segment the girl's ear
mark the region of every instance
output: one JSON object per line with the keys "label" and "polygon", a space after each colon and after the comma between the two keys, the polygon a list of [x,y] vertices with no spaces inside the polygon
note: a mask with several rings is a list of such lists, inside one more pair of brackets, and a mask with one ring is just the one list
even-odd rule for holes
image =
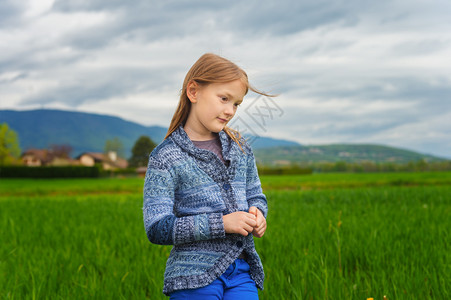
{"label": "girl's ear", "polygon": [[199,89],[199,85],[194,81],[192,81],[188,83],[186,92],[189,99],[191,103],[196,103],[197,101],[197,97]]}

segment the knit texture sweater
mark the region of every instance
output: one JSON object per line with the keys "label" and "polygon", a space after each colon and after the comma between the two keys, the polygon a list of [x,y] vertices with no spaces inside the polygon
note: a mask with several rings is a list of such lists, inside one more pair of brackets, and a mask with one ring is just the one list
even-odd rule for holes
{"label": "knit texture sweater", "polygon": [[167,295],[176,290],[199,288],[209,284],[224,273],[231,263],[244,251],[250,268],[250,274],[259,289],[263,289],[264,273],[261,261],[255,249],[252,233],[246,237],[236,234],[225,234],[222,216],[237,211],[248,211],[249,207],[254,206],[261,210],[265,218],[267,214],[267,201],[262,191],[254,156],[250,147],[244,141],[243,150],[223,131],[219,132],[223,158],[227,165],[213,152],[195,147],[181,125],[177,130],[154,149],[150,155],[144,186],[144,199],[143,208],[144,224],[147,236],[151,243],[173,246],[166,264],[163,292]]}

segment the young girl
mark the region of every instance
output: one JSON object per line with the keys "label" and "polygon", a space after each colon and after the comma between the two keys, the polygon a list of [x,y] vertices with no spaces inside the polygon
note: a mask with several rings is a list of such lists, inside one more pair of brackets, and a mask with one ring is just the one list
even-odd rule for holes
{"label": "young girl", "polygon": [[144,202],[143,209],[145,229],[149,240],[153,243],[173,246],[166,265],[163,292],[172,299],[258,299],[257,288],[262,289],[264,276],[262,263],[255,249],[252,236],[262,237],[266,229],[267,201],[262,191],[252,150],[239,133],[226,126],[235,114],[238,107],[249,90],[265,95],[249,85],[247,74],[233,62],[213,54],[204,54],[191,68],[185,77],[179,103],[164,141],[154,149],[150,155],[144,188]]}

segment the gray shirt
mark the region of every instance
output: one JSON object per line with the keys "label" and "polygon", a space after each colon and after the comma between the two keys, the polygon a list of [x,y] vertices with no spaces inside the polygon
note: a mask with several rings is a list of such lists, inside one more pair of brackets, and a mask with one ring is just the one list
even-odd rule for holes
{"label": "gray shirt", "polygon": [[194,145],[198,148],[205,149],[210,151],[214,153],[221,159],[223,163],[225,163],[224,158],[223,160],[221,145],[219,138],[219,136],[218,135],[215,139],[202,141],[192,141]]}

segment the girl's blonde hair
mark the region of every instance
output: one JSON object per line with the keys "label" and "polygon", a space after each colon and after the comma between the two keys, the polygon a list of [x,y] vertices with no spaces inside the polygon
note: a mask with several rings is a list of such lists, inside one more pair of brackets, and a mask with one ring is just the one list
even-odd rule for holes
{"label": "girl's blonde hair", "polygon": [[[186,75],[184,80],[178,105],[176,110],[173,116],[167,133],[165,139],[171,135],[180,125],[185,123],[188,117],[191,107],[191,103],[187,95],[187,87],[190,82],[196,82],[198,85],[203,86],[213,83],[225,83],[237,80],[241,80],[245,87],[245,95],[250,90],[259,94],[271,97],[273,96],[257,90],[249,84],[248,77],[245,71],[232,62],[218,55],[210,53],[206,53],[199,58],[190,69]],[[239,132],[226,126],[225,125],[224,130],[241,148],[241,144],[240,142],[241,136]]]}

